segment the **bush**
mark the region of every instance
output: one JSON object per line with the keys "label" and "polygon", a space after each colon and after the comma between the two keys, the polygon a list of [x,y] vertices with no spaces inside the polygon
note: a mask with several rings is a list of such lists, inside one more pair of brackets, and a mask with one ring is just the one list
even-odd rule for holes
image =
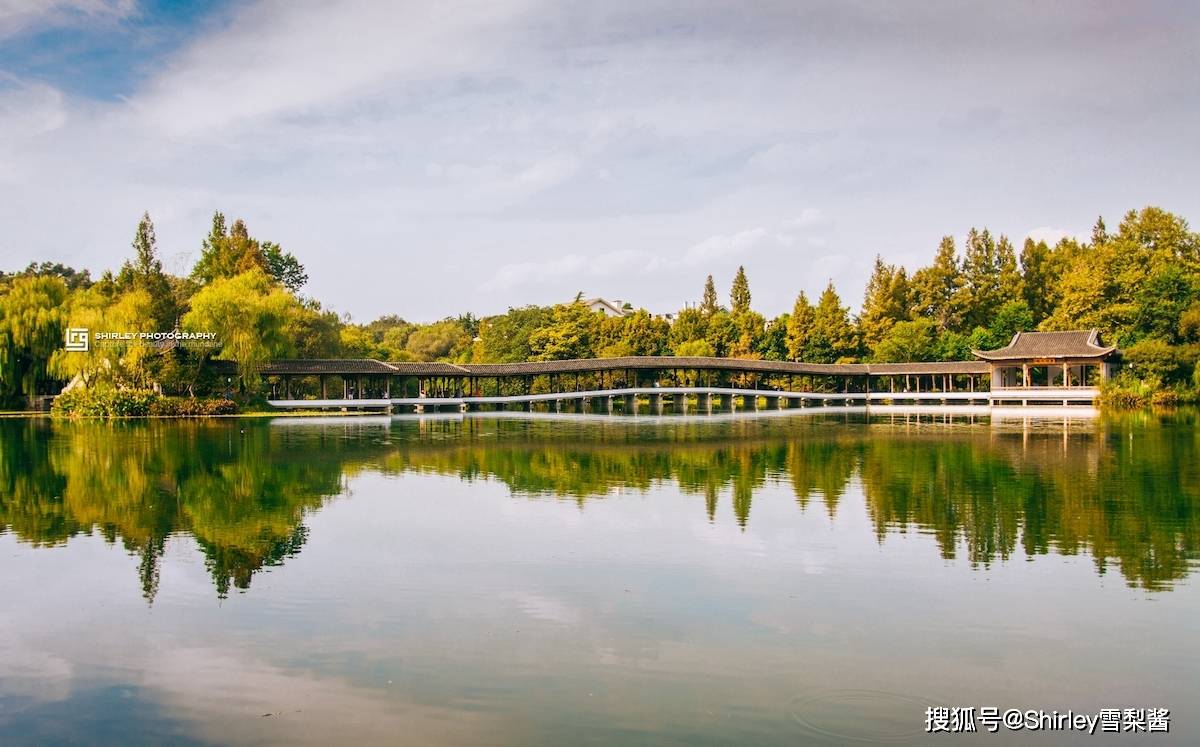
{"label": "bush", "polygon": [[1102,383],[1099,400],[1101,405],[1108,408],[1122,410],[1138,409],[1147,406],[1157,386],[1153,384],[1149,384],[1135,378],[1127,372],[1123,372],[1116,377]]}
{"label": "bush", "polygon": [[1179,405],[1181,399],[1179,391],[1175,389],[1162,389],[1155,392],[1151,398],[1151,404],[1155,406],[1164,407],[1174,407]]}
{"label": "bush", "polygon": [[73,389],[58,396],[53,403],[53,412],[60,415],[80,417],[128,417],[145,416],[198,417],[235,414],[238,410],[236,403],[226,398],[204,399],[177,397],[164,397],[150,390],[110,389]]}
{"label": "bush", "polygon": [[149,415],[154,402],[159,396],[154,391],[135,389],[80,389],[71,390],[56,397],[51,410],[56,414],[85,417],[124,417]]}
{"label": "bush", "polygon": [[202,417],[234,414],[238,412],[238,405],[231,400],[222,398],[204,399],[181,397],[160,397],[152,403],[149,414],[157,416],[184,417]]}

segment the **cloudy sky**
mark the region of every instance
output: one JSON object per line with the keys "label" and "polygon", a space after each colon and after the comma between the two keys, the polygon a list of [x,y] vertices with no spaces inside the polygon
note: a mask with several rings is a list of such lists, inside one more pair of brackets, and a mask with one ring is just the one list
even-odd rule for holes
{"label": "cloudy sky", "polygon": [[770,315],[788,308],[799,289],[817,293],[831,278],[855,306],[874,255],[915,267],[928,259],[941,236],[984,225],[1015,238],[1087,233],[1099,213],[1114,224],[1125,210],[1155,203],[1197,222],[1200,164],[1200,5],[1174,2],[775,2],[494,0],[169,3],[132,0],[0,0],[0,269],[48,258],[99,271],[122,262],[142,210],[151,212],[168,269],[186,272],[215,209],[246,220],[253,235],[282,243],[310,269],[309,294],[361,321],[389,312],[422,322],[458,312],[493,313],[514,305],[563,301],[582,291],[666,312],[698,299],[705,275],[713,273],[723,294],[738,264],[747,266],[756,307]]}

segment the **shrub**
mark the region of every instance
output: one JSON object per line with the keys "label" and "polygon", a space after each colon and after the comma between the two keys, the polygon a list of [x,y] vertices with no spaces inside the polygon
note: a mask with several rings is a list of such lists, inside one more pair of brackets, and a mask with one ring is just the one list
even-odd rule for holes
{"label": "shrub", "polygon": [[57,397],[53,404],[53,412],[60,415],[80,417],[125,417],[144,416],[199,417],[235,414],[238,410],[236,403],[224,398],[204,399],[177,397],[164,397],[150,390],[112,389],[86,389],[78,388],[65,392]]}
{"label": "shrub", "polygon": [[1102,383],[1099,400],[1102,406],[1114,409],[1125,410],[1142,408],[1149,403],[1156,386],[1139,380],[1125,372],[1114,378]]}
{"label": "shrub", "polygon": [[1151,404],[1155,406],[1166,407],[1173,407],[1179,405],[1181,399],[1179,391],[1175,389],[1162,389],[1155,392],[1151,398]]}
{"label": "shrub", "polygon": [[52,409],[56,414],[85,417],[124,417],[149,415],[154,401],[160,397],[154,391],[135,389],[74,389],[64,393],[55,398]]}
{"label": "shrub", "polygon": [[238,405],[231,400],[222,398],[203,399],[184,397],[160,397],[153,402],[149,414],[159,416],[184,417],[202,417],[234,414],[238,412]]}

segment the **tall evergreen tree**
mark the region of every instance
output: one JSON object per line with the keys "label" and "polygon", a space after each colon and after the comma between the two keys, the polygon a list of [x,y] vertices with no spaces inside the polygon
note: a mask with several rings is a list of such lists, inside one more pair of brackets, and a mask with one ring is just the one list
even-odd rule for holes
{"label": "tall evergreen tree", "polygon": [[878,254],[867,285],[859,320],[859,324],[863,345],[867,348],[873,350],[895,323],[909,319],[911,302],[908,277],[904,268],[884,263]]}
{"label": "tall evergreen tree", "polygon": [[961,268],[958,261],[953,236],[944,236],[932,264],[918,270],[913,276],[912,285],[913,308],[916,315],[933,320],[941,331],[959,331],[962,319],[962,291],[964,282]]}
{"label": "tall evergreen tree", "polygon": [[858,347],[854,329],[850,322],[848,308],[843,305],[831,281],[822,294],[813,313],[812,332],[809,342],[811,357],[805,358],[813,362],[834,363],[855,357]]}
{"label": "tall evergreen tree", "polygon": [[1035,242],[1030,238],[1026,238],[1020,255],[1022,296],[1031,312],[1034,325],[1040,324],[1049,314],[1053,306],[1052,275],[1050,260],[1050,250],[1044,241]]}
{"label": "tall evergreen tree", "polygon": [[702,299],[700,306],[700,310],[706,317],[711,316],[719,310],[718,299],[713,277],[710,273],[706,279]]}
{"label": "tall evergreen tree", "polygon": [[751,295],[747,277],[743,266],[739,266],[737,273],[732,284],[730,297],[731,301],[731,311],[735,314],[749,312],[751,303]]}
{"label": "tall evergreen tree", "polygon": [[814,310],[805,293],[801,291],[796,300],[791,314],[787,322],[787,336],[786,341],[789,360],[797,361],[806,360],[804,356],[808,351],[812,332],[814,317]]}
{"label": "tall evergreen tree", "polygon": [[149,295],[151,313],[155,328],[159,330],[173,330],[177,324],[178,310],[170,281],[164,272],[158,254],[155,229],[147,211],[139,221],[131,247],[134,251],[134,257],[123,265],[118,282],[120,286],[144,291]]}

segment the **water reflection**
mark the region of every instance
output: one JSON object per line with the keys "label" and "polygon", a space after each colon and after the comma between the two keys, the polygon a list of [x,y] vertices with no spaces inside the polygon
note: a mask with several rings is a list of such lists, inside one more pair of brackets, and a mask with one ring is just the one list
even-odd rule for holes
{"label": "water reflection", "polygon": [[304,516],[347,491],[348,480],[362,473],[428,473],[502,482],[516,498],[574,500],[584,511],[589,501],[672,482],[713,521],[723,500],[741,527],[751,522],[754,495],[766,484],[790,485],[801,512],[819,507],[837,521],[839,504],[852,486],[860,486],[877,538],[914,531],[931,535],[945,558],[965,557],[976,567],[1017,556],[1089,554],[1101,575],[1113,564],[1131,586],[1163,591],[1190,572],[1200,549],[1200,476],[1196,469],[1200,434],[1191,414],[1064,421],[989,422],[907,415],[871,420],[849,413],[830,416],[739,417],[713,421],[684,417],[639,424],[623,418],[406,418],[373,420],[68,423],[45,420],[0,420],[0,529],[38,546],[58,546],[79,533],[96,533],[138,555],[143,595],[155,599],[166,538],[179,532],[195,538],[219,596],[249,587],[256,572],[301,552],[307,537]]}

